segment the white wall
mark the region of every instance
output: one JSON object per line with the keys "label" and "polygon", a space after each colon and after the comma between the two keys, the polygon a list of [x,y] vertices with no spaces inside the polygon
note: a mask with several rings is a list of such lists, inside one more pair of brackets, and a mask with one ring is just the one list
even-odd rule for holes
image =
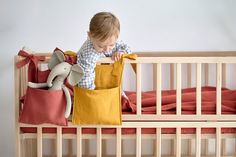
{"label": "white wall", "polygon": [[91,17],[98,11],[110,11],[117,15],[120,19],[121,25],[121,39],[129,44],[133,51],[142,51],[146,50],[150,51],[167,50],[236,50],[236,1],[232,0],[153,0],[146,1],[128,0],[121,0],[117,1],[113,0],[82,0],[84,1],[72,0],[68,1],[64,0],[23,0],[19,1],[9,0],[0,0],[0,50],[1,54],[0,59],[0,97],[1,102],[0,107],[0,156],[14,156],[14,106],[13,57],[24,45],[36,51],[51,51],[56,47],[66,50],[72,50],[77,51],[86,37],[86,32],[88,29],[88,24]]}

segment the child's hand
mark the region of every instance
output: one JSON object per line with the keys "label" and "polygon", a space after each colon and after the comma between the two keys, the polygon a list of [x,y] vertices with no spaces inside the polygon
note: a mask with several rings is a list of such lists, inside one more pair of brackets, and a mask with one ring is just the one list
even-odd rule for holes
{"label": "child's hand", "polygon": [[115,52],[112,54],[112,60],[118,61],[122,56],[124,53],[125,55],[125,52],[119,51]]}

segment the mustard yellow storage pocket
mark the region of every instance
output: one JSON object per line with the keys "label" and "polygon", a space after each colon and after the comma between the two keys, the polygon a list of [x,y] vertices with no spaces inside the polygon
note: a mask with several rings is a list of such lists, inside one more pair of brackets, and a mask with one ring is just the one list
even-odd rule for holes
{"label": "mustard yellow storage pocket", "polygon": [[121,110],[121,90],[120,92],[121,81],[124,64],[124,58],[135,59],[137,56],[134,54],[124,54],[121,59],[113,64],[105,65],[97,65],[95,69],[95,83],[96,89],[92,90],[81,88],[77,86],[74,87],[74,100],[72,118],[72,123],[77,124],[81,124],[88,125],[92,124],[115,125],[119,125],[122,123],[121,116],[122,115]]}
{"label": "mustard yellow storage pocket", "polygon": [[82,125],[91,124],[97,124],[116,125],[120,125],[121,123],[121,114],[120,87],[117,87],[108,89],[90,90],[82,88],[75,86],[74,89],[74,105],[72,117],[72,123],[77,124],[84,124]]}

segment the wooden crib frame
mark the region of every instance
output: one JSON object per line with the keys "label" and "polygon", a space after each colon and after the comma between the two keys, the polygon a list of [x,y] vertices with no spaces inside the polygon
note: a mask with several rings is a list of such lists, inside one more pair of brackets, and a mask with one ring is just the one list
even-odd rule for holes
{"label": "wooden crib frame", "polygon": [[[27,65],[20,69],[15,68],[15,114],[16,136],[16,157],[23,157],[36,155],[38,157],[42,157],[43,153],[42,149],[43,145],[43,139],[56,139],[56,157],[62,157],[62,139],[76,139],[76,157],[91,156],[86,145],[85,153],[82,154],[82,139],[85,140],[84,144],[88,145],[87,140],[90,139],[96,139],[97,148],[96,153],[96,157],[109,156],[104,153],[106,148],[106,143],[103,139],[116,139],[116,152],[115,156],[119,157],[124,156],[122,153],[122,139],[136,139],[136,157],[142,157],[141,146],[142,139],[152,139],[155,141],[153,147],[155,151],[152,156],[161,157],[161,151],[162,139],[171,139],[172,141],[171,153],[167,157],[181,157],[181,139],[188,139],[188,152],[185,156],[191,157],[194,156],[199,157],[201,156],[210,157],[209,150],[209,144],[208,140],[214,138],[216,139],[215,151],[215,156],[231,157],[236,156],[236,152],[231,155],[227,155],[225,150],[227,146],[225,141],[230,138],[235,138],[236,133],[230,134],[221,134],[221,128],[236,128],[236,115],[221,115],[221,88],[226,86],[226,64],[231,63],[236,64],[236,52],[230,52],[148,52],[136,53],[140,56],[135,61],[125,60],[125,63],[136,63],[136,71],[137,113],[134,115],[122,115],[123,122],[121,126],[92,125],[84,126],[77,126],[69,122],[67,128],[76,128],[77,132],[76,134],[62,134],[62,128],[66,128],[64,127],[49,124],[37,125],[32,125],[20,123],[18,122],[19,114],[19,98],[25,94],[27,81]],[[153,72],[154,82],[154,89],[156,89],[156,96],[160,98],[162,86],[161,87],[162,64],[166,63],[170,63],[170,88],[174,90],[174,81],[176,81],[176,96],[177,107],[175,115],[161,115],[161,99],[156,100],[157,109],[155,115],[142,115],[141,110],[141,92],[142,78],[141,74],[142,64],[154,64]],[[197,107],[195,115],[181,115],[181,65],[184,63],[188,63],[187,69],[187,81],[188,87],[191,87],[192,77],[191,64],[196,64],[196,95]],[[212,63],[216,64],[217,70],[217,87],[217,106],[215,115],[201,115],[201,86],[209,84],[208,63]],[[136,128],[136,135],[121,135],[121,128]],[[112,135],[103,135],[101,131],[102,128],[116,128],[116,134]],[[141,134],[141,128],[156,128],[156,135]],[[37,133],[22,133],[20,129],[22,127],[37,127]],[[51,127],[56,128],[57,132],[54,134],[43,134],[41,129],[46,127]],[[96,128],[97,132],[96,135],[88,134],[82,134],[82,128]],[[176,128],[176,134],[161,134],[161,128]],[[181,134],[181,128],[196,128],[196,134]],[[216,128],[216,134],[201,134],[201,128]],[[36,139],[37,150],[31,146],[36,141],[31,141],[29,147],[32,149],[24,150],[26,143],[25,139]],[[106,63],[112,62],[110,58],[99,59],[99,62]],[[201,142],[204,138],[205,146],[205,153],[201,149]],[[201,79],[202,70],[204,70],[205,76],[203,84]],[[50,53],[35,53],[35,55],[44,55],[49,57]],[[193,155],[192,147],[191,149],[194,140],[196,149]],[[15,59],[15,63],[23,58],[16,56]],[[173,75],[176,71],[176,77]]]}

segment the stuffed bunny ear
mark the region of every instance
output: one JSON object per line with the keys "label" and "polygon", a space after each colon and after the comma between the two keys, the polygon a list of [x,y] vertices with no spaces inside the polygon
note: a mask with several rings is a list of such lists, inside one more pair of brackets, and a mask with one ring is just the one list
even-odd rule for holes
{"label": "stuffed bunny ear", "polygon": [[84,72],[80,65],[78,64],[74,64],[71,69],[71,71],[68,77],[67,76],[68,83],[74,86],[81,80],[84,74]]}
{"label": "stuffed bunny ear", "polygon": [[59,49],[55,49],[49,61],[48,66],[49,69],[52,69],[58,64],[65,61],[65,57],[63,51],[62,51]]}

